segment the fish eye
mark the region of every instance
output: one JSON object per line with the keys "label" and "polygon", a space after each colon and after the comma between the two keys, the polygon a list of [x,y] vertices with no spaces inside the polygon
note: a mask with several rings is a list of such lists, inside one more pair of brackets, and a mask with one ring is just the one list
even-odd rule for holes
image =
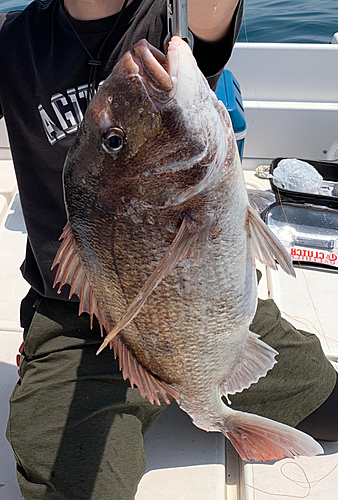
{"label": "fish eye", "polygon": [[102,147],[106,152],[111,154],[115,154],[121,151],[124,147],[127,141],[126,136],[124,132],[121,128],[115,127],[107,129],[104,133],[102,137]]}

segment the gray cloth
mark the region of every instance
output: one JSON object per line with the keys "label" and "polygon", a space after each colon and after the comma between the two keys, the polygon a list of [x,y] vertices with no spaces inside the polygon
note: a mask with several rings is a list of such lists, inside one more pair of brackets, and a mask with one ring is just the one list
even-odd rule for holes
{"label": "gray cloth", "polygon": [[282,317],[278,308],[273,300],[259,300],[256,314],[250,327],[251,331],[260,335],[262,340],[279,352],[275,359],[279,362],[268,373],[255,384],[242,392],[230,397],[233,409],[254,413],[282,422],[291,426],[295,426],[321,405],[329,397],[335,386],[337,375],[333,367],[324,355],[318,337],[306,331],[298,330]]}
{"label": "gray cloth", "polygon": [[23,497],[29,500],[132,499],[146,467],[143,445],[143,436],[166,405],[154,406],[142,397],[137,389],[131,389],[128,382],[123,380],[112,351],[107,349],[98,356],[94,355],[101,342],[100,332],[97,322],[91,332],[87,314],[78,317],[78,305],[52,299],[41,299],[26,336],[20,367],[22,381],[15,387],[10,403],[10,415],[7,431],[7,437],[12,446],[18,466],[18,479]]}
{"label": "gray cloth", "polygon": [[[35,311],[32,315],[32,294],[29,295],[22,307],[22,317],[28,328],[20,367],[22,379],[15,387],[11,400],[7,437],[12,446],[18,466],[18,479],[23,497],[27,500],[115,500],[133,499],[146,466],[142,437],[166,406],[153,406],[141,397],[137,389],[131,389],[128,381],[123,381],[112,352],[106,349],[98,356],[94,355],[101,342],[99,327],[96,321],[92,332],[89,327],[89,318],[86,313],[78,317],[78,304],[45,298],[35,301]],[[251,388],[231,397],[234,408],[256,413],[293,425],[302,420],[328,398],[335,384],[335,371],[325,357],[316,337],[306,332],[299,332],[283,319],[273,301],[261,301],[251,328],[280,352],[278,364],[267,375]]]}

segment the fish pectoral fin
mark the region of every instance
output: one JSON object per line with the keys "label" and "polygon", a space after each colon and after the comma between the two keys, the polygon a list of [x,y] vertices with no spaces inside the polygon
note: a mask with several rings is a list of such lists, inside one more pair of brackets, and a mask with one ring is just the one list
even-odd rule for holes
{"label": "fish pectoral fin", "polygon": [[214,217],[212,216],[202,225],[200,224],[198,228],[197,235],[196,239],[189,249],[187,253],[187,257],[191,259],[201,259],[210,235],[211,229],[214,221]]}
{"label": "fish pectoral fin", "polygon": [[242,459],[247,461],[264,462],[279,460],[287,457],[291,458],[295,456],[312,456],[324,453],[322,447],[310,436],[298,430],[281,423],[253,414],[234,411],[231,416],[231,421],[227,423],[228,431],[220,429],[223,434],[229,439]]}
{"label": "fish pectoral fin", "polygon": [[249,230],[253,249],[254,257],[264,264],[273,269],[277,270],[276,260],[286,273],[294,277],[296,276],[292,263],[292,259],[282,244],[278,239],[265,224],[253,208],[248,205],[248,214]]}
{"label": "fish pectoral fin", "polygon": [[243,348],[240,361],[236,365],[229,378],[221,383],[221,393],[227,398],[228,395],[234,394],[242,391],[258,381],[262,377],[264,377],[267,373],[277,362],[274,357],[279,353],[258,338],[260,336],[250,331]]}
{"label": "fish pectoral fin", "polygon": [[67,223],[60,237],[61,243],[51,268],[52,271],[55,266],[59,266],[55,277],[53,287],[59,283],[59,287],[57,293],[61,293],[62,287],[66,284],[70,285],[69,300],[74,294],[79,297],[80,301],[79,308],[79,315],[86,311],[90,316],[90,326],[93,327],[93,316],[95,315],[99,322],[101,330],[101,335],[103,335],[103,328],[109,331],[111,327],[100,308],[94,293],[87,278],[80,259],[77,252],[73,234],[69,223]]}
{"label": "fish pectoral fin", "polygon": [[[71,287],[69,298],[74,294],[78,295],[80,299],[79,310],[79,316],[83,311],[91,315],[91,328],[93,324],[93,316],[96,316],[100,324],[102,335],[104,327],[109,333],[112,327],[101,310],[92,289],[86,276],[80,259],[77,253],[73,235],[69,223],[67,223],[60,238],[62,242],[53,263],[52,268],[59,266],[54,281],[54,287],[60,282],[58,293],[60,293],[62,288],[65,284],[69,284]],[[143,367],[121,339],[116,338],[112,341],[115,357],[119,357],[119,365],[123,375],[124,380],[129,379],[132,387],[137,386],[142,396],[147,397],[150,403],[160,405],[161,404],[158,394],[160,394],[166,403],[170,404],[167,393],[176,399],[180,397],[178,391],[168,384],[159,379]]]}
{"label": "fish pectoral fin", "polygon": [[108,334],[97,353],[98,354],[107,346],[112,339],[136,317],[152,292],[169,274],[176,266],[178,262],[184,259],[194,244],[200,237],[201,233],[205,230],[205,226],[195,221],[187,214],[183,214],[183,218],[182,223],[176,236],[156,268],[143,286],[138,294],[130,304],[125,314]]}

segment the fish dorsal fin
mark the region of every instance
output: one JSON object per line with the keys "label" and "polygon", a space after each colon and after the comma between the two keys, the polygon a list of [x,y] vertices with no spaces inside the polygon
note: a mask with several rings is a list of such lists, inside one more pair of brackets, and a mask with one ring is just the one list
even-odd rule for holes
{"label": "fish dorsal fin", "polygon": [[59,287],[57,293],[61,293],[62,287],[66,284],[70,284],[69,300],[74,294],[79,297],[80,301],[79,308],[79,315],[86,311],[90,316],[91,329],[93,325],[93,316],[97,316],[101,329],[101,334],[103,334],[103,328],[109,328],[109,324],[100,308],[94,293],[86,276],[75,246],[74,237],[69,223],[67,223],[60,237],[62,241],[51,268],[53,270],[56,265],[59,265],[55,278],[53,288],[59,283]]}
{"label": "fish dorsal fin", "polygon": [[[62,288],[65,284],[69,284],[71,287],[69,298],[74,294],[78,295],[80,300],[79,309],[79,315],[86,311],[90,316],[90,326],[93,327],[93,315],[97,317],[101,330],[101,334],[103,334],[103,328],[108,332],[112,330],[112,326],[100,308],[94,293],[86,276],[75,246],[74,237],[68,222],[60,238],[62,241],[52,266],[52,270],[57,265],[59,265],[54,282],[54,287],[59,283],[58,293],[60,293]],[[113,347],[115,356],[119,358],[119,365],[123,375],[124,380],[129,379],[132,387],[137,386],[142,396],[147,398],[152,403],[161,404],[158,396],[158,392],[167,404],[171,404],[166,394],[171,394],[176,400],[180,395],[173,387],[158,379],[141,365],[121,339],[117,337],[111,343],[111,347]]]}
{"label": "fish dorsal fin", "polygon": [[114,350],[115,358],[118,357],[120,370],[122,370],[124,381],[128,378],[132,387],[137,386],[142,396],[147,398],[151,404],[161,405],[158,395],[158,392],[167,404],[171,404],[167,396],[167,393],[176,399],[178,399],[180,395],[178,391],[168,384],[157,378],[150,372],[141,365],[133,354],[123,342],[119,336],[117,336],[110,342]]}
{"label": "fish dorsal fin", "polygon": [[[205,233],[205,225],[201,225],[194,221],[187,215],[185,215],[179,230],[174,240],[165,253],[158,265],[129,306],[125,314],[108,334],[97,353],[98,354],[105,348],[112,339],[136,317],[152,292],[169,273],[174,269],[178,262],[186,257],[195,242],[201,239],[201,233]],[[209,228],[212,227],[208,220]],[[206,239],[204,234],[202,239]]]}
{"label": "fish dorsal fin", "polygon": [[251,384],[256,383],[260,378],[265,376],[268,371],[277,363],[274,356],[279,353],[259,339],[259,335],[249,331],[249,334],[244,345],[239,363],[237,363],[229,378],[221,383],[221,393],[226,397],[229,395],[237,393],[251,386]]}
{"label": "fish dorsal fin", "polygon": [[283,270],[295,278],[295,273],[290,256],[282,244],[278,239],[265,224],[253,208],[248,205],[248,217],[249,227],[253,250],[254,257],[264,264],[273,269],[277,269],[276,260]]}

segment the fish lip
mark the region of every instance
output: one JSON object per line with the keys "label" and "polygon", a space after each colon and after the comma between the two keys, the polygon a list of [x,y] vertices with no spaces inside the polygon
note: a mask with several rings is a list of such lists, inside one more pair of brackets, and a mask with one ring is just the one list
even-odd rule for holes
{"label": "fish lip", "polygon": [[177,47],[172,47],[170,42],[166,56],[144,39],[134,45],[133,50],[130,54],[132,61],[137,68],[136,72],[155,107],[160,110],[165,105],[169,103],[175,96],[177,87],[178,59],[178,52]]}

